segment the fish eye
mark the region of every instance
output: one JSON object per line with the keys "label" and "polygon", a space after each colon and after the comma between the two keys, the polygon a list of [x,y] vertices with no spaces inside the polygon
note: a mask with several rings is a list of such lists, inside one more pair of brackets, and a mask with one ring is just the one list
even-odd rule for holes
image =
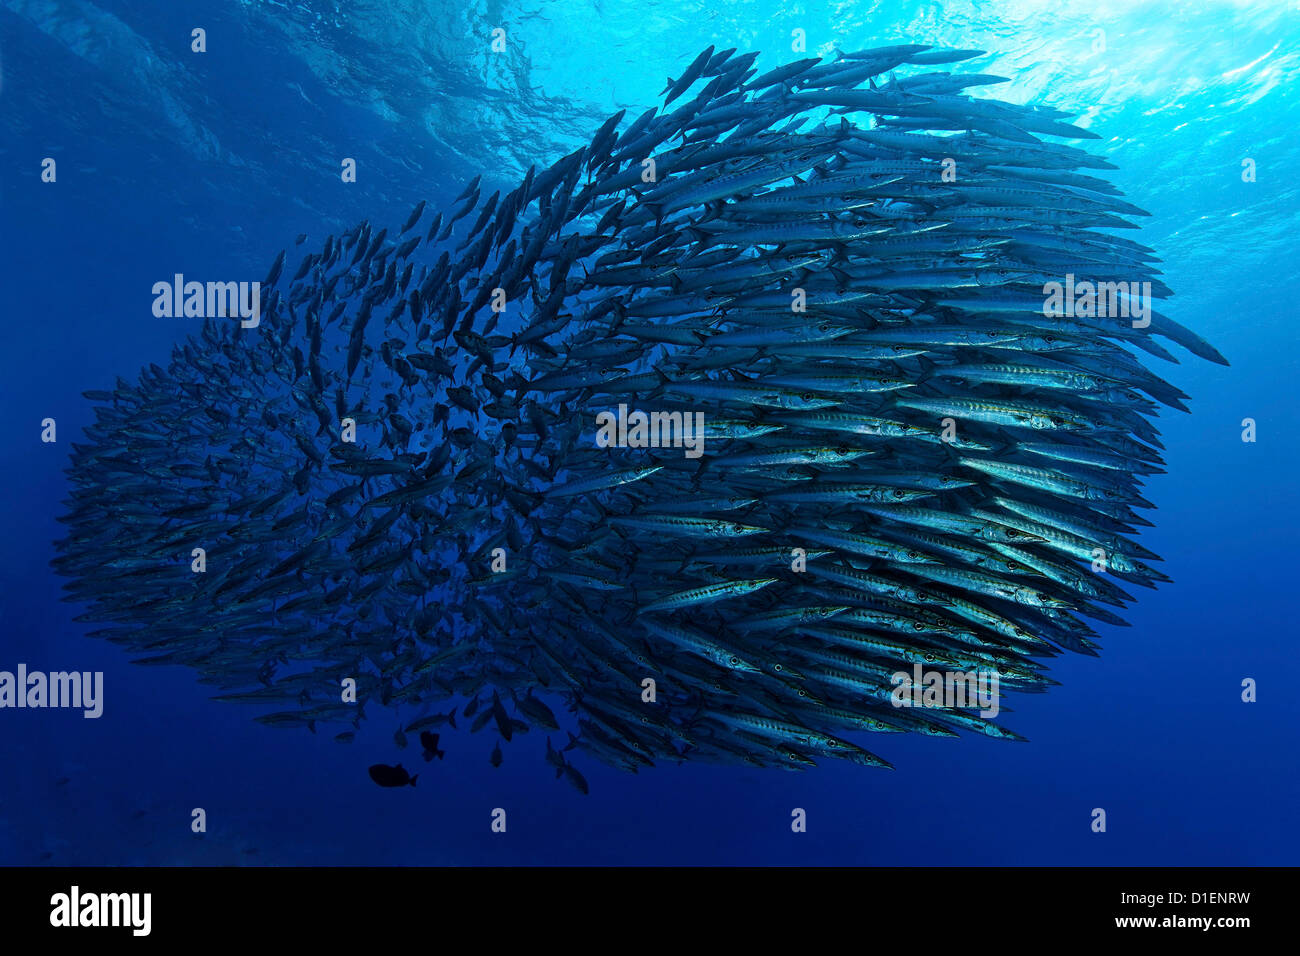
{"label": "fish eye", "polygon": [[812,393],[806,392],[800,396],[803,400],[807,401],[811,401],[814,397]]}
{"label": "fish eye", "polygon": [[733,666],[737,666],[740,662],[738,657],[732,657],[729,659],[729,663]]}
{"label": "fish eye", "polygon": [[926,662],[933,662],[935,659],[933,654],[929,653],[924,653],[923,657]]}
{"label": "fish eye", "polygon": [[896,498],[900,498],[904,497],[904,492],[899,489],[895,489],[892,495]]}
{"label": "fish eye", "polygon": [[783,669],[781,664],[777,663],[778,664],[774,664],[774,670],[778,672],[782,671],[782,669]]}
{"label": "fish eye", "polygon": [[822,332],[826,332],[830,330],[831,327],[829,323],[823,323],[818,326],[818,330]]}
{"label": "fish eye", "polygon": [[732,530],[738,533],[744,531],[744,526],[737,524],[733,524]]}

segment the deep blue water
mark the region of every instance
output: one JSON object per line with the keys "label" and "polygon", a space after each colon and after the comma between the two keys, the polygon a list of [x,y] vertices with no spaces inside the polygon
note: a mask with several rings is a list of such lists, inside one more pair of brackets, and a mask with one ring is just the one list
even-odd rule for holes
{"label": "deep blue water", "polygon": [[[1296,864],[1300,848],[1297,696],[1288,671],[1296,646],[1297,331],[1293,292],[1300,276],[1290,239],[1297,225],[1300,15],[1291,4],[1219,3],[1195,13],[1176,3],[845,4],[580,2],[490,3],[0,0],[0,279],[3,291],[0,472],[0,668],[103,670],[105,716],[86,721],[75,711],[0,710],[0,863],[371,863]],[[379,790],[364,773],[370,762],[420,763],[416,746],[399,754],[390,738],[396,721],[376,709],[353,743],[253,724],[248,709],[212,701],[187,669],[133,667],[119,648],[87,638],[50,567],[70,445],[91,416],[82,390],[106,388],[165,358],[190,327],[150,315],[151,283],[175,273],[261,277],[277,252],[305,232],[314,244],[362,219],[399,226],[419,198],[444,206],[478,170],[496,189],[576,148],[610,112],[653,106],[664,83],[708,44],[762,51],[761,70],[788,61],[792,29],[806,30],[810,55],[904,42],[987,49],[991,55],[961,68],[1010,76],[998,96],[1079,111],[1129,199],[1154,213],[1139,238],[1159,251],[1174,297],[1165,313],[1209,338],[1233,363],[1225,369],[1189,357],[1160,373],[1193,396],[1191,416],[1166,411],[1161,422],[1168,472],[1147,484],[1157,526],[1141,537],[1176,583],[1140,595],[1128,629],[1102,627],[1103,656],[1054,658],[1052,693],[1012,696],[1007,723],[1030,742],[893,736],[880,751],[898,768],[891,772],[827,763],[803,775],[683,764],[627,775],[585,759],[590,797],[550,778],[537,738],[492,769],[487,735],[443,734],[446,755],[413,789]],[[358,158],[358,183],[339,182],[339,157]],[[505,27],[511,52],[489,55],[490,30]],[[508,834],[489,833],[491,808],[508,808]],[[808,833],[790,833],[791,808],[808,810]],[[189,52],[190,29],[206,28],[208,53]],[[189,832],[193,807],[208,811],[208,833]],[[43,418],[58,420],[58,443],[38,440]],[[58,183],[40,182],[40,161],[57,159]],[[1107,809],[1107,833],[1090,831],[1092,808]],[[1258,703],[1240,701],[1242,679],[1258,681]],[[1257,420],[1258,442],[1241,441],[1242,419]],[[1242,182],[1242,159],[1256,161],[1257,182]]]}

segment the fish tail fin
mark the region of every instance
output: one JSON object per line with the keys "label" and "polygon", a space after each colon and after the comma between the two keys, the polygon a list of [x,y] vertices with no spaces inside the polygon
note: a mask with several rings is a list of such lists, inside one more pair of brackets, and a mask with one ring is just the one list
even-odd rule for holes
{"label": "fish tail fin", "polygon": [[449,721],[450,725],[453,729],[457,729],[455,721],[456,708],[453,708],[449,716]]}
{"label": "fish tail fin", "polygon": [[707,233],[694,227],[684,227],[682,231],[690,241],[701,251],[709,247],[709,241],[712,237]]}
{"label": "fish tail fin", "polygon": [[692,477],[692,491],[698,491],[700,487],[702,479],[708,467],[708,456],[701,456],[697,469]]}
{"label": "fish tail fin", "polygon": [[[1003,433],[1001,443],[995,446],[990,456],[995,460],[1002,461],[1007,461],[1012,460],[1019,448],[1019,443],[1013,438]],[[961,452],[948,446],[955,456],[960,456]]]}
{"label": "fish tail fin", "polygon": [[621,301],[615,303],[613,310],[614,314],[614,318],[610,327],[610,334],[612,335],[618,331],[627,318],[626,308]]}
{"label": "fish tail fin", "polygon": [[410,781],[411,786],[416,786],[416,782],[418,778],[418,774],[411,776]]}
{"label": "fish tail fin", "polygon": [[667,386],[671,384],[669,377],[660,369],[657,367],[652,370],[658,378],[659,382],[651,392],[648,397],[652,399],[656,399],[662,396]]}

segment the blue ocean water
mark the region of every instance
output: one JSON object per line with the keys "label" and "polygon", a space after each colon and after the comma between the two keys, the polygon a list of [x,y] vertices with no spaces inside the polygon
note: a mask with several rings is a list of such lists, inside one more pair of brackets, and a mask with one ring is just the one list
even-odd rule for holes
{"label": "blue ocean water", "polygon": [[[0,273],[4,294],[0,528],[0,668],[103,670],[105,716],[87,721],[74,711],[0,710],[0,863],[248,864],[705,863],[742,864],[1295,864],[1300,846],[1296,695],[1286,674],[1298,634],[1294,614],[1297,335],[1291,295],[1300,273],[1287,238],[1297,221],[1299,14],[1293,4],[1068,2],[847,4],[574,2],[502,3],[0,0]],[[353,743],[253,724],[249,709],[212,701],[188,669],[133,667],[119,648],[87,638],[51,569],[70,446],[91,415],[82,390],[106,388],[167,357],[191,326],[151,316],[151,284],[175,273],[261,276],[278,251],[306,232],[312,247],[362,219],[399,226],[419,198],[443,208],[478,171],[494,190],[580,146],[612,111],[653,106],[663,85],[707,45],[762,51],[760,70],[806,56],[909,41],[990,51],[962,68],[1011,77],[997,96],[1079,112],[1129,199],[1151,212],[1139,239],[1159,251],[1174,297],[1163,311],[1211,340],[1233,363],[1227,369],[1190,358],[1160,373],[1192,396],[1192,413],[1161,416],[1168,472],[1147,484],[1157,526],[1141,537],[1176,583],[1139,595],[1127,628],[1102,627],[1103,655],[1054,658],[1050,694],[1013,696],[1005,722],[1030,742],[894,737],[879,749],[896,771],[826,764],[801,775],[683,764],[628,775],[585,760],[589,797],[551,778],[536,731],[509,747],[502,767],[490,766],[488,735],[444,732],[445,760],[429,766],[391,741],[397,719],[375,710]],[[423,772],[417,789],[380,790],[365,775],[369,763],[400,761]],[[489,814],[499,806],[511,815],[507,834],[490,833]],[[357,158],[358,182],[340,182],[342,156]],[[790,832],[794,807],[808,811],[808,833]],[[208,833],[190,832],[193,808],[207,810]],[[58,442],[40,442],[40,421],[57,420]],[[40,181],[44,157],[58,161],[57,183]],[[193,28],[206,30],[207,53],[190,52]],[[496,27],[506,30],[507,53],[489,52]],[[791,52],[792,30],[805,31],[808,54]],[[1244,679],[1258,682],[1258,702],[1241,702]],[[1089,828],[1096,807],[1107,810],[1107,832]],[[1256,421],[1258,441],[1242,442],[1243,419]]]}

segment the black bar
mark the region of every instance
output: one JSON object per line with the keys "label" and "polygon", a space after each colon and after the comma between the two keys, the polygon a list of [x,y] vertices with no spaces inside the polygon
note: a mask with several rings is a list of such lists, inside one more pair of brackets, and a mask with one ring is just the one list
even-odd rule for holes
{"label": "black bar", "polygon": [[[1196,935],[1229,944],[1254,931],[1286,932],[1296,871],[1282,868],[875,868],[630,868],[607,871],[590,868],[330,868],[0,868],[0,925],[7,941],[77,935],[82,941],[159,939],[165,943],[248,943],[282,935],[297,945],[353,939],[384,949],[407,938],[433,940],[481,933],[493,948],[514,933],[573,947],[594,943],[621,924],[627,933],[686,933],[690,924],[737,939],[753,934],[774,943],[788,932],[808,945],[830,929],[856,938],[964,945],[1033,938],[1044,941],[1092,938],[1183,941]],[[78,887],[78,921],[102,910],[107,921],[117,907],[119,926],[52,926],[55,918],[70,922],[73,886]],[[143,909],[128,908],[117,895],[102,909],[100,894],[149,894],[147,936]],[[1199,925],[1205,920],[1245,920],[1241,925]],[[566,944],[553,934],[573,935]]]}

